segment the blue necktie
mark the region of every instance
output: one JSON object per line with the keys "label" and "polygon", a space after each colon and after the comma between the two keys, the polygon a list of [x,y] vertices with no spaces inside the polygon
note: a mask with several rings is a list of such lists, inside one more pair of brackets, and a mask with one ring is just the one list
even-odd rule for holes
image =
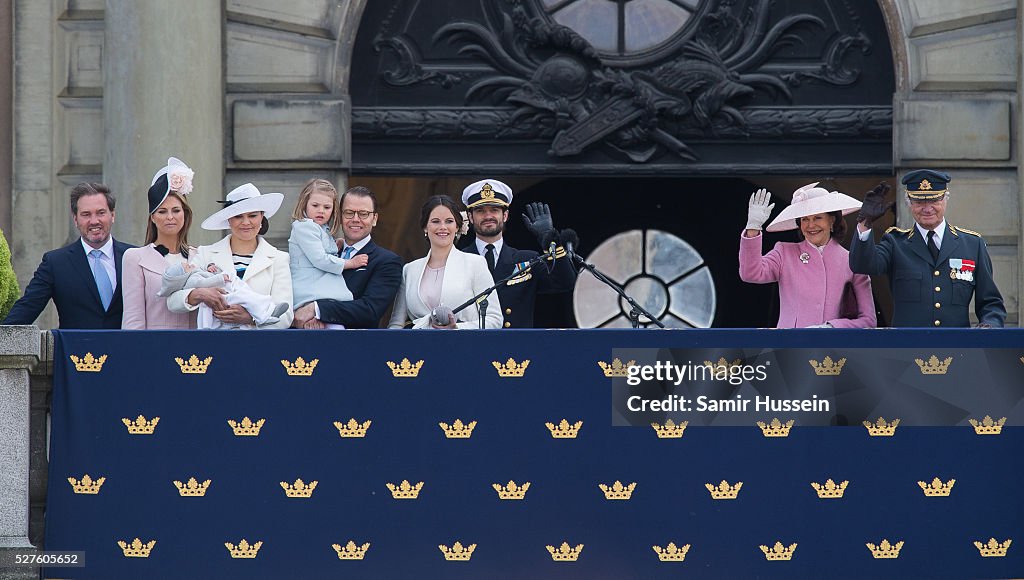
{"label": "blue necktie", "polygon": [[90,259],[90,266],[101,300],[104,310],[108,309],[112,300],[114,291],[109,277],[100,261],[103,254],[100,250],[95,249],[89,252]]}
{"label": "blue necktie", "polygon": [[349,246],[345,248],[344,248],[342,256],[342,258],[346,260],[351,258],[354,250],[354,246]]}

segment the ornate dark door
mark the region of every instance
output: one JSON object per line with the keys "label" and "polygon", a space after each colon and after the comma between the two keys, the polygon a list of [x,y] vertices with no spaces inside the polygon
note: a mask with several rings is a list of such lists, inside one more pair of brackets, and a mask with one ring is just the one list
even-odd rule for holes
{"label": "ornate dark door", "polygon": [[350,83],[353,102],[353,174],[711,175],[761,174],[768,173],[836,175],[891,173],[893,66],[883,19],[876,2],[864,0],[498,0],[446,2],[411,0],[376,0],[367,4],[356,43]]}

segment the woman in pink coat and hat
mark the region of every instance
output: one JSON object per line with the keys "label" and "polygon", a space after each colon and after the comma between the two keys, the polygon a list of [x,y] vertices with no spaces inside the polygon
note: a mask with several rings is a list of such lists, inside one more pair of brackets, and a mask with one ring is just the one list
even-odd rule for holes
{"label": "woman in pink coat and hat", "polygon": [[739,273],[743,281],[753,283],[779,282],[780,312],[777,328],[871,328],[877,325],[869,277],[850,271],[848,252],[838,241],[845,235],[846,226],[842,216],[858,210],[862,203],[844,194],[824,189],[813,182],[794,191],[791,205],[784,209],[766,229],[771,232],[799,229],[803,239],[800,243],[778,242],[768,254],[762,255],[762,227],[769,217],[774,206],[769,192],[762,188],[752,194],[748,207],[748,221],[740,240]]}

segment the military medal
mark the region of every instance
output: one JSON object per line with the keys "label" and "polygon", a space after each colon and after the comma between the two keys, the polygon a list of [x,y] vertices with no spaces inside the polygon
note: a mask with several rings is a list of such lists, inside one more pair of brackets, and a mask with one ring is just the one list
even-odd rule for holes
{"label": "military medal", "polygon": [[963,259],[955,259],[951,258],[949,261],[950,271],[950,279],[961,280],[969,282],[973,282],[973,274],[975,267],[975,263],[973,260]]}

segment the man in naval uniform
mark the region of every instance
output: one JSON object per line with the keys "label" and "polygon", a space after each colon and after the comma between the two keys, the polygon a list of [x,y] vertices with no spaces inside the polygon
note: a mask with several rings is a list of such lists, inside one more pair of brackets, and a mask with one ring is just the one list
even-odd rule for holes
{"label": "man in naval uniform", "polygon": [[[475,240],[462,251],[477,253],[486,259],[495,283],[512,274],[520,264],[529,261],[538,255],[537,251],[516,249],[503,242],[503,233],[509,214],[508,209],[513,197],[511,188],[503,182],[491,178],[472,183],[464,189],[462,200],[474,229]],[[558,247],[555,261],[537,265],[496,289],[503,309],[503,328],[530,328],[534,326],[534,308],[537,293],[569,292],[574,288],[576,273],[564,249]],[[548,205],[534,202],[528,205],[523,216],[525,225],[537,238],[546,251],[550,246],[550,241],[558,241]]]}
{"label": "man in naval uniform", "polygon": [[887,230],[878,244],[874,243],[870,228],[871,222],[886,213],[893,205],[884,202],[889,186],[883,183],[867,194],[858,219],[858,235],[852,241],[849,258],[851,270],[863,274],[888,276],[894,302],[893,327],[970,327],[969,305],[973,295],[979,328],[1002,327],[1006,314],[1002,298],[993,280],[992,264],[985,242],[977,232],[948,224],[944,218],[949,196],[947,184],[952,180],[947,173],[930,170],[919,170],[908,173],[903,179],[907,203],[915,222],[914,227],[906,229],[892,227]]}

